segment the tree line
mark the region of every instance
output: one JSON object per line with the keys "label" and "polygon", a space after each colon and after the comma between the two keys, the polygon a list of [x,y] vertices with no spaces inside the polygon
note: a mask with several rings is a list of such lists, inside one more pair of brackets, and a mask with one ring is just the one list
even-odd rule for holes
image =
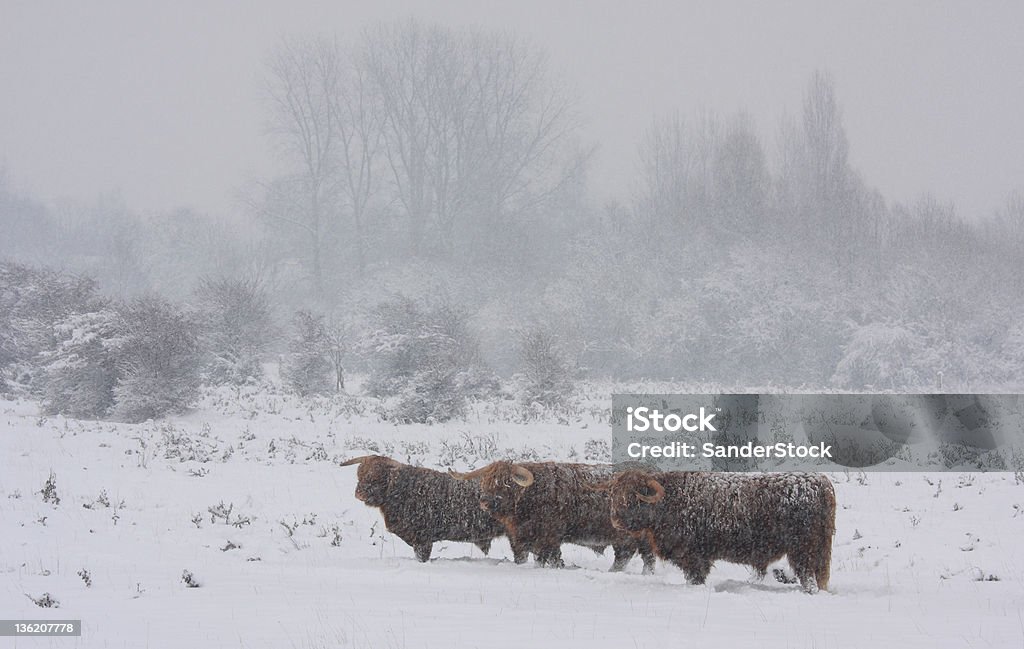
{"label": "tree line", "polygon": [[[184,209],[162,214],[137,215],[112,196],[88,205],[45,206],[0,184],[1,255],[27,264],[56,266],[97,280],[102,297],[124,303],[153,293],[192,309],[201,301],[203,282],[229,281],[259,288],[274,324],[258,357],[299,354],[295,337],[321,341],[306,363],[322,385],[340,386],[339,366],[370,372],[377,361],[405,367],[406,381],[372,380],[373,390],[408,391],[407,412],[423,412],[414,395],[436,395],[456,384],[468,394],[489,382],[483,375],[546,374],[526,365],[526,358],[558,357],[552,385],[563,385],[566,376],[667,379],[741,386],[909,390],[934,388],[941,373],[947,390],[1018,386],[1024,361],[1021,264],[1024,248],[1024,198],[1013,193],[997,213],[965,220],[951,203],[927,195],[908,205],[887,201],[851,163],[836,81],[822,71],[810,76],[799,111],[766,139],[747,113],[655,116],[638,145],[630,193],[601,205],[592,198],[585,173],[595,149],[580,138],[581,110],[566,81],[553,73],[543,51],[519,35],[406,21],[372,26],[350,41],[326,36],[283,39],[262,63],[266,137],[280,164],[278,171],[240,190],[250,221],[238,224]],[[424,349],[397,351],[411,331],[423,331]],[[460,370],[429,372],[436,365]]]}

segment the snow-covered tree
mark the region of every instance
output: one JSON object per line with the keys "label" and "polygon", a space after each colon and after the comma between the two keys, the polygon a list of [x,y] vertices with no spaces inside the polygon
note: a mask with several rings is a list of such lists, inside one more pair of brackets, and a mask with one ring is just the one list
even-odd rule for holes
{"label": "snow-covered tree", "polygon": [[302,396],[331,393],[344,389],[344,379],[342,362],[344,351],[343,340],[340,334],[326,323],[324,316],[301,309],[294,318],[292,336],[289,342],[289,353],[281,370],[284,382],[290,390]]}
{"label": "snow-covered tree", "polygon": [[924,385],[930,379],[922,372],[927,350],[927,345],[919,330],[901,323],[891,323],[873,322],[857,328],[844,349],[843,355],[836,367],[832,382],[839,387],[859,389],[900,389]]}
{"label": "snow-covered tree", "polygon": [[112,308],[98,311],[70,315],[54,327],[59,342],[56,349],[41,352],[39,362],[42,369],[37,379],[40,383],[44,412],[83,418],[100,418],[106,415],[114,403],[114,389],[118,381],[118,354],[122,339],[120,317]]}
{"label": "snow-covered tree", "polygon": [[519,379],[519,402],[528,406],[536,403],[549,407],[559,406],[565,403],[575,390],[575,371],[567,356],[562,349],[555,335],[544,327],[534,327],[523,333],[519,344],[522,369]]}
{"label": "snow-covered tree", "polygon": [[211,382],[241,384],[262,375],[261,357],[269,345],[273,332],[269,302],[263,288],[254,281],[245,279],[207,278],[202,280],[196,292],[199,305],[198,315],[201,328],[201,341],[206,357],[206,375]]}
{"label": "snow-covered tree", "polygon": [[149,296],[135,299],[123,308],[121,323],[124,338],[118,356],[118,371],[120,378],[114,389],[114,416],[126,421],[137,422],[181,411],[189,406],[198,394],[202,356],[198,339],[198,329],[191,317],[169,302],[159,297]]}
{"label": "snow-covered tree", "polygon": [[7,377],[13,379],[15,383],[28,383],[31,379],[34,363],[42,351],[54,348],[59,340],[54,325],[61,322],[70,315],[98,309],[103,305],[97,294],[96,284],[90,279],[7,262],[0,262],[0,383]]}
{"label": "snow-covered tree", "polygon": [[368,388],[379,396],[393,396],[398,398],[392,414],[398,420],[415,422],[446,421],[461,414],[468,396],[478,393],[489,384],[489,375],[482,367],[479,357],[477,340],[470,330],[465,312],[447,303],[425,308],[409,298],[398,297],[380,305],[373,316],[373,328],[368,340],[373,366]]}

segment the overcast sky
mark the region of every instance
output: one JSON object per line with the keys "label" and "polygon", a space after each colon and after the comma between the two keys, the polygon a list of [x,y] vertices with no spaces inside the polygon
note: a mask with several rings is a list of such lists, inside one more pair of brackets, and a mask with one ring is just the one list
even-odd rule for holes
{"label": "overcast sky", "polygon": [[270,166],[258,80],[266,54],[281,35],[334,31],[350,36],[370,22],[413,16],[456,26],[512,28],[548,51],[553,67],[576,87],[587,122],[584,137],[601,145],[591,178],[599,196],[626,196],[636,162],[635,143],[654,115],[679,110],[685,117],[703,109],[725,116],[742,108],[754,116],[768,145],[774,140],[781,115],[797,113],[810,72],[819,67],[833,73],[851,144],[851,161],[889,200],[911,201],[924,192],[955,201],[963,214],[987,214],[1002,205],[1011,189],[1024,190],[1024,2],[833,2],[562,2],[539,0],[400,2],[278,0],[184,2],[0,0],[0,162],[16,188],[52,202],[63,197],[87,200],[116,190],[132,208],[155,211],[186,205],[215,213],[239,210],[234,195],[246,179],[266,173]]}

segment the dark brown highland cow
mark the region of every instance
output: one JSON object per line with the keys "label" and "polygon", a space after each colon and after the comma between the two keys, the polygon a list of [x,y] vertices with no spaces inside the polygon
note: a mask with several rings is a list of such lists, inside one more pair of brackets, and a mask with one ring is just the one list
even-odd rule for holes
{"label": "dark brown highland cow", "polygon": [[493,538],[504,535],[504,527],[479,507],[480,493],[477,485],[458,481],[446,474],[434,470],[406,465],[384,456],[371,455],[354,458],[342,463],[341,466],[359,464],[355,497],[369,506],[380,508],[388,530],[412,546],[419,561],[425,562],[430,558],[433,542],[445,540],[473,543],[487,555]]}
{"label": "dark brown highland cow", "polygon": [[752,566],[762,579],[769,564],[786,556],[804,590],[811,593],[828,587],[836,506],[833,486],[824,475],[804,473],[758,474],[683,472],[653,473],[641,471],[626,471],[617,475],[603,487],[610,492],[612,521],[614,526],[648,542],[656,554],[681,568],[692,584],[704,583],[714,561],[719,559]]}
{"label": "dark brown highland cow", "polygon": [[613,547],[615,558],[610,571],[621,571],[638,550],[643,559],[645,575],[653,571],[656,558],[644,542],[612,527],[610,517],[610,500],[608,494],[596,491],[592,487],[613,477],[612,467],[605,465],[564,464],[551,462],[514,464],[506,461],[500,461],[468,473],[449,472],[460,480],[480,480],[480,506],[501,522],[510,541],[516,563],[524,563],[531,551],[540,566],[563,567],[560,544],[571,543],[590,548],[600,553],[609,545]]}

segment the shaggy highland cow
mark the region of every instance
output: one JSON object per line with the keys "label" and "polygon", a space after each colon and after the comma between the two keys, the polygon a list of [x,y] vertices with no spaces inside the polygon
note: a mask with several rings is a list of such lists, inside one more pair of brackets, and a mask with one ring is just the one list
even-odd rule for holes
{"label": "shaggy highland cow", "polygon": [[613,547],[615,558],[610,571],[622,571],[638,550],[643,559],[645,575],[654,571],[655,557],[644,542],[611,526],[609,495],[591,488],[614,475],[611,466],[553,463],[515,463],[500,461],[468,473],[449,472],[460,480],[480,480],[480,507],[502,523],[511,544],[515,562],[524,563],[531,551],[540,566],[564,567],[560,547],[562,543],[574,543],[602,553],[609,544]]}
{"label": "shaggy highland cow", "polygon": [[445,540],[474,543],[484,554],[488,553],[493,539],[504,534],[504,527],[479,508],[480,491],[476,485],[458,481],[443,473],[429,469],[406,465],[384,456],[372,455],[354,458],[342,463],[341,466],[359,464],[355,497],[367,505],[380,509],[387,529],[412,547],[418,560],[424,563],[430,558],[433,542]]}
{"label": "shaggy highland cow", "polygon": [[616,475],[599,489],[607,489],[611,496],[611,518],[614,526],[648,542],[657,555],[680,567],[692,584],[703,584],[715,560],[720,560],[753,566],[759,578],[763,578],[769,564],[786,556],[804,590],[811,593],[828,587],[836,505],[833,486],[824,475],[799,473],[753,475],[691,472],[653,473],[631,470]]}

